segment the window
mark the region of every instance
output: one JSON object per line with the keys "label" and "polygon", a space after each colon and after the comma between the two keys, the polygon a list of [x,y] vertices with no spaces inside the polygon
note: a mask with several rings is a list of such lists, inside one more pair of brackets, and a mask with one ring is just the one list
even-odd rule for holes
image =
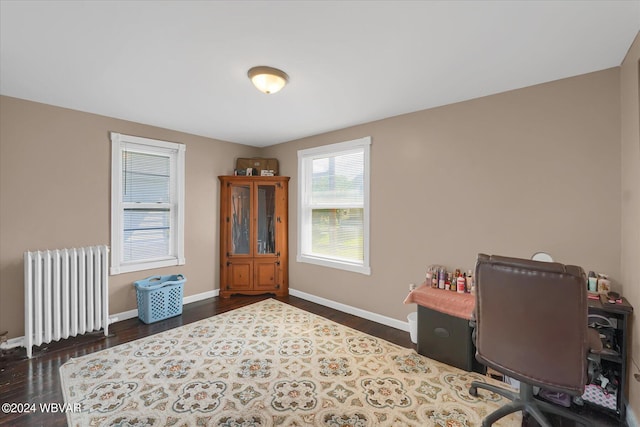
{"label": "window", "polygon": [[298,151],[299,190],[298,237],[298,249],[297,260],[366,274],[370,274],[369,253],[369,157],[371,140],[369,136],[361,139]]}
{"label": "window", "polygon": [[111,248],[112,252],[111,265],[111,275],[128,272],[184,264],[184,183],[185,145],[181,144],[125,135],[111,132],[112,162]]}

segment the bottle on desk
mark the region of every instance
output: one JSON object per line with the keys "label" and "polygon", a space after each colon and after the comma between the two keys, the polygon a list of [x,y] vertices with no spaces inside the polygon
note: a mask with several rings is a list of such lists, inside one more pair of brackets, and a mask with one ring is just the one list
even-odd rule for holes
{"label": "bottle on desk", "polygon": [[597,290],[599,294],[607,294],[611,289],[611,282],[608,278],[608,276],[603,274],[599,274],[598,276],[597,283]]}
{"label": "bottle on desk", "polygon": [[589,271],[588,276],[588,291],[591,292],[597,292],[597,280],[598,280],[596,275],[594,271]]}
{"label": "bottle on desk", "polygon": [[446,273],[444,269],[442,268],[438,270],[438,288],[441,289],[445,289]]}
{"label": "bottle on desk", "polygon": [[456,280],[457,286],[457,293],[465,293],[466,291],[466,282],[465,277],[461,274],[460,273]]}

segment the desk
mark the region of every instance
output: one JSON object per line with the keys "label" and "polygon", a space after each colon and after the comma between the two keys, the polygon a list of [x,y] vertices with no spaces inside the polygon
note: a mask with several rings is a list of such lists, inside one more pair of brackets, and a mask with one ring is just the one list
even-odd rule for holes
{"label": "desk", "polygon": [[[459,294],[455,292],[432,288],[423,284],[408,295],[405,300],[405,304],[414,303],[418,304],[418,353],[435,360],[469,371],[485,373],[486,368],[475,360],[475,346],[472,339],[472,329],[469,324],[475,305],[475,294]],[[613,403],[599,399],[597,386],[588,385],[583,398],[586,404],[613,415],[621,420],[625,418],[628,401],[627,394],[629,334],[629,318],[634,308],[622,297],[622,303],[611,304],[597,300],[588,299],[588,315],[598,315],[614,321],[615,325],[614,337],[619,350],[618,354],[605,354],[601,355],[603,369],[611,369],[619,373],[619,382]]]}
{"label": "desk", "polygon": [[408,295],[404,302],[405,304],[414,303],[418,304],[418,336],[417,349],[418,353],[430,358],[467,371],[474,371],[485,374],[486,368],[475,360],[475,346],[472,339],[472,329],[469,323],[475,308],[475,295],[432,288],[423,284]]}
{"label": "desk", "polygon": [[475,295],[467,293],[459,293],[447,290],[432,288],[423,284],[409,293],[403,304],[415,303],[421,306],[435,310],[445,314],[463,319],[471,320],[475,304]]}

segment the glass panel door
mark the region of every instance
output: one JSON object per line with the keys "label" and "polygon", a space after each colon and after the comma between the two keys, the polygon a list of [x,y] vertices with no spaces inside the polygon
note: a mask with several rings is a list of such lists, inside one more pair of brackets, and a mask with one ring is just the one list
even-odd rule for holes
{"label": "glass panel door", "polygon": [[276,252],[275,229],[276,225],[275,210],[275,185],[258,185],[258,198],[257,207],[258,211],[257,244],[257,254],[273,254]]}
{"label": "glass panel door", "polygon": [[231,193],[231,238],[232,244],[231,250],[232,254],[249,254],[250,248],[250,231],[251,209],[251,189],[250,185],[233,185]]}

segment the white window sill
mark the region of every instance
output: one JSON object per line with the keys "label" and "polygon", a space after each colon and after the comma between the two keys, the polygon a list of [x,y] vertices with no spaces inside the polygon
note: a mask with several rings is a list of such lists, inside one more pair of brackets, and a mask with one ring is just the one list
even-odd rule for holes
{"label": "white window sill", "polygon": [[118,266],[111,267],[110,272],[111,275],[115,275],[125,273],[138,271],[154,269],[173,266],[185,264],[185,259],[170,258],[170,259],[162,260],[132,264],[125,264]]}
{"label": "white window sill", "polygon": [[297,255],[297,261],[299,262],[313,264],[327,267],[349,271],[358,273],[366,275],[371,275],[371,271],[370,267],[362,264],[357,264],[344,261],[313,256],[307,255]]}

